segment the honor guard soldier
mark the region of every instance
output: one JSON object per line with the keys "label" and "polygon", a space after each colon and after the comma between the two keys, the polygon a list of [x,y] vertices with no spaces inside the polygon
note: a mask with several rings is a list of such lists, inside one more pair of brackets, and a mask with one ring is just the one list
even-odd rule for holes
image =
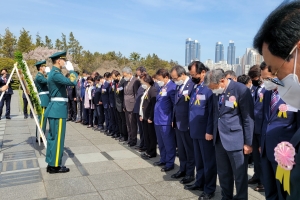
{"label": "honor guard soldier", "polygon": [[[40,100],[42,111],[41,115],[38,116],[40,124],[40,126],[44,133],[45,135],[46,127],[46,120],[44,116],[45,112],[46,109],[49,103],[49,93],[47,80],[44,75],[45,71],[47,73],[51,72],[49,67],[46,67],[46,61],[44,60],[42,61],[38,62],[34,65],[37,67],[38,72],[35,78],[34,82],[37,89]],[[38,142],[38,135],[37,137],[38,128],[36,131],[36,142]]]}
{"label": "honor guard soldier", "polygon": [[[62,173],[69,172],[69,168],[64,167],[66,166],[61,166],[61,162],[63,154],[66,127],[67,109],[67,100],[66,86],[75,86],[77,82],[78,75],[74,72],[74,68],[70,62],[66,62],[66,51],[62,52],[58,52],[50,56],[53,62],[53,66],[48,76],[48,85],[50,98],[50,102],[45,112],[45,117],[47,117],[49,121],[50,126],[49,131],[47,137],[47,141],[46,162],[48,163],[47,172],[52,173]],[[66,78],[61,72],[62,67],[66,67],[70,74],[69,78]]]}

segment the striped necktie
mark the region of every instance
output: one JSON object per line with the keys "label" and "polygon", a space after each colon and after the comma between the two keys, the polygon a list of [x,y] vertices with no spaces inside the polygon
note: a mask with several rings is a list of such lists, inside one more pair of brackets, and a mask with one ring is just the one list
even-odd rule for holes
{"label": "striped necktie", "polygon": [[270,109],[271,107],[270,111],[271,109],[271,115],[273,113],[276,105],[278,101],[277,94],[278,96],[278,91],[276,90],[274,90],[271,96]]}

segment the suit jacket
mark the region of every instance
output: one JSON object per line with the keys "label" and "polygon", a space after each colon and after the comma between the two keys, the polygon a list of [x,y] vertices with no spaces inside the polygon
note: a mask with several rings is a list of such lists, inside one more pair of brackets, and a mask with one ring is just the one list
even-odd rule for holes
{"label": "suit jacket", "polygon": [[263,114],[263,101],[262,103],[263,97],[262,98],[259,96],[260,95],[263,95],[266,90],[267,89],[263,88],[261,90],[259,95],[258,94],[256,100],[255,99],[255,95],[256,89],[253,95],[254,107],[254,134],[261,134],[261,130]]}
{"label": "suit jacket", "polygon": [[68,99],[70,100],[74,100],[75,97],[76,99],[76,90],[75,86],[67,86],[67,91]]}
{"label": "suit jacket", "polygon": [[85,88],[86,90],[85,86],[87,83],[85,79],[83,78],[81,78],[81,84],[80,88],[81,86],[81,91],[80,95],[82,99],[85,97]]}
{"label": "suit jacket", "polygon": [[120,83],[116,83],[116,87],[117,89],[115,91],[115,97],[116,107],[118,111],[118,112],[122,112],[124,107],[123,108],[124,102],[124,83],[126,82],[125,79],[122,78],[119,82]]}
{"label": "suit jacket", "polygon": [[[254,108],[253,101],[250,90],[243,84],[232,81],[230,81],[228,86],[224,94],[224,99],[219,111],[219,97],[222,95],[213,95],[214,111],[214,124],[216,124],[213,129],[214,141],[214,145],[216,141],[217,134],[219,134],[222,144],[227,151],[242,150],[244,144],[251,146],[252,142],[254,127]],[[225,106],[230,97],[236,99],[237,107],[233,108]]]}
{"label": "suit jacket", "polygon": [[82,79],[79,79],[77,82],[76,89],[75,90],[77,101],[81,100],[79,99],[82,98],[81,93],[81,89]]}
{"label": "suit jacket", "polygon": [[101,86],[99,86],[95,88],[93,102],[95,105],[98,105],[101,99]]}
{"label": "suit jacket", "polygon": [[[13,91],[11,87],[11,83],[13,83],[14,82],[12,78],[9,84],[9,86],[7,90],[6,92],[5,90],[5,94],[9,94],[12,95],[13,93]],[[6,83],[2,76],[0,78],[0,88],[5,85],[6,85]],[[8,79],[10,75],[11,74],[7,74],[6,77],[7,81]]]}
{"label": "suit jacket", "polygon": [[156,103],[156,99],[157,93],[155,86],[151,86],[148,91],[145,97],[144,98],[142,107],[143,113],[143,119],[146,120],[150,119],[149,120],[153,121],[154,115],[154,108]]}
{"label": "suit jacket", "polygon": [[115,101],[115,94],[116,86],[115,82],[113,82],[110,84],[109,91],[109,103],[110,107],[114,107],[116,106]]}
{"label": "suit jacket", "polygon": [[141,86],[140,82],[136,77],[132,77],[131,81],[128,81],[124,83],[124,108],[129,112],[133,112],[133,110],[135,103],[135,96],[139,87]]}
{"label": "suit jacket", "polygon": [[[211,90],[206,86],[202,86],[204,85],[202,84],[199,85],[195,85],[195,86],[192,92],[189,107],[189,119],[190,135],[192,139],[205,139],[205,134],[207,133],[212,135],[213,133],[213,94]],[[197,94],[199,99],[200,105],[196,102],[197,98]],[[197,89],[198,87],[198,92],[196,93]]]}
{"label": "suit jacket", "polygon": [[105,109],[108,108],[109,104],[109,95],[110,85],[109,83],[105,81],[103,85],[101,87],[101,100],[100,100],[102,103]]}
{"label": "suit jacket", "polygon": [[160,91],[160,88],[158,84],[156,83],[158,82],[154,82],[154,85],[156,89],[157,93],[158,96],[158,92]]}
{"label": "suit jacket", "polygon": [[[190,78],[189,79],[185,85],[184,84],[184,88],[180,88],[180,86],[177,86],[175,94],[175,102],[173,110],[173,124],[175,128],[175,126],[181,131],[188,131],[189,129],[189,105],[190,101],[185,99],[185,92],[187,92],[187,94],[190,98],[191,97],[191,93],[195,84],[192,82]],[[182,93],[183,94],[179,94],[181,89]]]}
{"label": "suit jacket", "polygon": [[[170,80],[167,84],[160,89],[159,93],[156,98],[155,110],[154,117],[154,121],[155,125],[171,125],[172,123],[173,108],[175,101],[176,84],[172,81]],[[165,95],[164,92],[163,92],[165,89]]]}
{"label": "suit jacket", "polygon": [[261,154],[265,153],[270,161],[276,162],[274,155],[274,149],[277,145],[279,143],[283,141],[290,141],[292,137],[297,130],[300,124],[300,112],[295,112],[287,111],[287,118],[279,117],[278,118],[279,106],[285,103],[281,98],[276,105],[272,114],[270,114],[270,106],[272,91],[266,91],[264,94],[263,106],[264,105],[263,114],[261,134]]}
{"label": "suit jacket", "polygon": [[136,95],[135,96],[135,103],[133,111],[133,113],[139,113],[140,106],[141,100],[141,98],[145,91],[142,86],[140,86],[137,91]]}

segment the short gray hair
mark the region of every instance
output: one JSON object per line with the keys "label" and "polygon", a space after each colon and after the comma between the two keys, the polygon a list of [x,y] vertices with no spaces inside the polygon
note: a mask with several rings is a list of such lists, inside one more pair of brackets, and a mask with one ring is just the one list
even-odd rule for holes
{"label": "short gray hair", "polygon": [[129,67],[124,67],[122,70],[123,74],[125,71],[125,73],[132,74],[132,69]]}
{"label": "short gray hair", "polygon": [[211,84],[211,83],[215,84],[219,84],[220,80],[225,78],[225,74],[223,70],[224,69],[214,69],[216,70],[212,70],[207,72],[206,73],[204,80],[204,84],[207,86]]}
{"label": "short gray hair", "polygon": [[174,70],[177,72],[178,77],[179,77],[184,74],[186,75],[186,71],[182,66],[178,65],[177,65],[173,67],[170,72],[172,73]]}

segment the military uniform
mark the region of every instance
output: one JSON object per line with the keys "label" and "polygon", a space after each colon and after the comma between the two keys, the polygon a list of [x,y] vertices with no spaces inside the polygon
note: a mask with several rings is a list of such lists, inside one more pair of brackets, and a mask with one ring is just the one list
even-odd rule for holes
{"label": "military uniform", "polygon": [[[47,80],[44,75],[40,72],[38,72],[35,78],[34,82],[37,89],[38,93],[41,103],[42,111],[41,115],[38,116],[40,124],[40,126],[44,133],[45,133],[46,129],[46,120],[44,115],[45,113],[45,111],[49,103],[49,92],[47,84]],[[46,63],[46,61],[37,62],[35,66],[38,68],[45,65]],[[36,131],[36,138],[37,136],[38,128]]]}
{"label": "military uniform", "polygon": [[[78,74],[71,70],[69,78],[65,77],[61,72],[61,69],[53,66],[48,76],[48,86],[49,90],[50,100],[49,104],[45,112],[45,116],[49,120],[50,128],[47,137],[47,142],[46,161],[50,168],[49,172],[57,173],[60,172],[69,172],[67,171],[59,171],[61,168],[61,162],[63,154],[66,125],[66,118],[68,117],[67,108],[67,104],[68,100],[67,97],[66,86],[76,86]],[[49,57],[52,59],[65,59],[66,52],[59,52]]]}

